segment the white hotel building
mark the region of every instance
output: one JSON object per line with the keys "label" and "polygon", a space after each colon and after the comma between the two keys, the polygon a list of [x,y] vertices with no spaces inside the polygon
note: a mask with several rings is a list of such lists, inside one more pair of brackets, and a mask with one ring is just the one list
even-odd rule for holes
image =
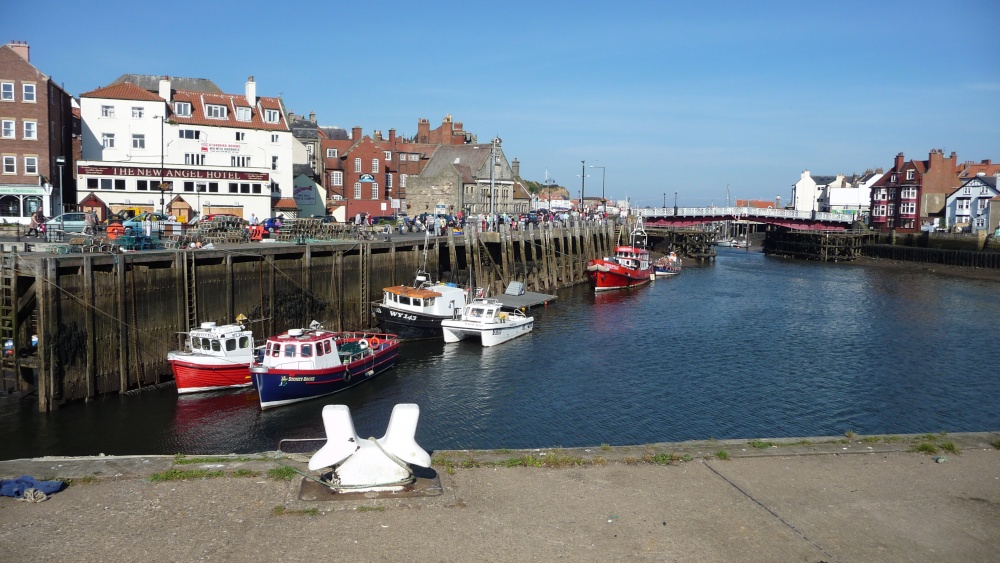
{"label": "white hotel building", "polygon": [[[120,82],[81,95],[82,159],[77,162],[77,202],[82,209],[94,210],[102,219],[121,210],[158,211],[162,209],[185,222],[196,214],[229,213],[248,219],[253,212],[259,218],[280,215],[294,218],[293,139],[280,98],[256,96],[256,84],[250,76],[243,95],[225,94],[205,80],[216,91],[174,90],[169,77],[161,78],[156,93],[131,82]],[[177,81],[191,83],[191,78]]]}

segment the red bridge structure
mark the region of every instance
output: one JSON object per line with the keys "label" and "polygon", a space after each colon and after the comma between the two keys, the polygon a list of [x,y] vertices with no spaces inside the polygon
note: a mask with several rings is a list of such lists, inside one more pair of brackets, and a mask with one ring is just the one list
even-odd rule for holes
{"label": "red bridge structure", "polygon": [[837,213],[749,207],[712,207],[680,208],[676,207],[635,209],[634,212],[642,216],[646,227],[685,227],[727,221],[747,221],[784,227],[794,230],[811,231],[825,231],[848,230],[856,220],[855,214]]}

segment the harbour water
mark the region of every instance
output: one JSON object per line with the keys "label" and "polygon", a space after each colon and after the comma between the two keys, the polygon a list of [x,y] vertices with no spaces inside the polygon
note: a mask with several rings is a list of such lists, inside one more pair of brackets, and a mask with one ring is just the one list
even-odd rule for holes
{"label": "harbour water", "polygon": [[1000,347],[991,345],[1000,317],[1000,284],[919,272],[775,259],[756,253],[721,248],[715,264],[686,264],[682,274],[627,293],[594,294],[584,285],[561,291],[555,304],[531,311],[536,320],[533,333],[490,349],[469,342],[447,345],[439,341],[404,344],[398,366],[374,380],[331,397],[261,412],[253,390],[179,396],[172,387],[66,406],[50,413],[38,413],[33,398],[0,397],[0,459],[53,455],[198,454],[247,453],[275,450],[282,439],[324,437],[320,412],[325,403],[349,405],[359,437],[382,436],[393,405],[412,401],[422,407],[416,440],[427,450],[624,445],[712,438],[761,438],[823,435],[987,431],[1000,429]]}

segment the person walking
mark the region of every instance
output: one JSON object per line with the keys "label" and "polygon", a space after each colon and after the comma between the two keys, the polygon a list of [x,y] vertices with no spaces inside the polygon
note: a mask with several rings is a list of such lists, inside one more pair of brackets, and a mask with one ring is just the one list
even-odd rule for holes
{"label": "person walking", "polygon": [[251,213],[251,216],[249,221],[249,225],[251,226],[255,226],[259,225],[259,220],[255,214],[256,213]]}
{"label": "person walking", "polygon": [[40,235],[40,227],[45,223],[45,217],[41,208],[38,208],[31,216],[28,229],[25,236],[32,236],[32,232],[37,239]]}

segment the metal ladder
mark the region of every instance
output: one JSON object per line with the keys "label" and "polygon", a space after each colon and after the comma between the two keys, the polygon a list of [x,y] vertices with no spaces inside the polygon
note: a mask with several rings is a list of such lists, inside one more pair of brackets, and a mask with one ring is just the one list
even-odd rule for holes
{"label": "metal ladder", "polygon": [[[0,393],[6,394],[16,390],[20,371],[16,354],[17,308],[16,281],[16,272],[15,267],[16,255],[12,252],[0,254],[0,342],[4,347],[0,354]],[[10,341],[10,349],[5,347]]]}
{"label": "metal ladder", "polygon": [[183,328],[186,333],[199,325],[197,301],[197,287],[195,257],[195,252],[188,252],[185,258],[185,269],[184,273],[187,310],[187,326]]}
{"label": "metal ladder", "polygon": [[362,242],[360,246],[359,259],[360,278],[359,319],[368,319],[369,313],[369,303],[370,299],[369,292],[370,278],[371,248],[371,244],[367,242]]}

